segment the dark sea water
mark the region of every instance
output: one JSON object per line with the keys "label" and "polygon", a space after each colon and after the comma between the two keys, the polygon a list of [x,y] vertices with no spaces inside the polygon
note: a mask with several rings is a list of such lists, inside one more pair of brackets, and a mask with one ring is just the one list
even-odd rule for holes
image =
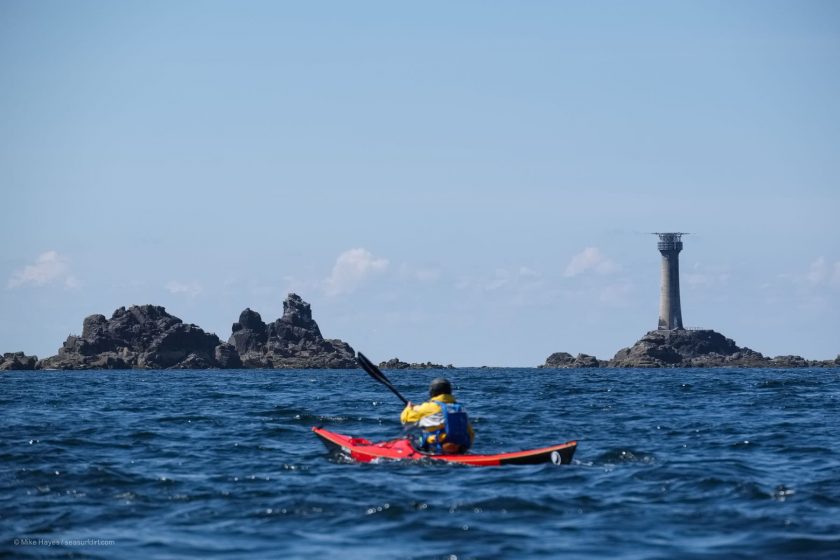
{"label": "dark sea water", "polygon": [[[330,457],[309,428],[321,424],[334,431],[381,440],[399,435],[400,401],[361,371],[154,371],[10,372],[0,375],[0,557],[213,558],[840,558],[840,370],[592,370],[462,369],[445,371],[471,414],[477,433],[476,452],[510,451],[577,439],[580,444],[573,464],[479,468],[440,464],[350,464]],[[407,397],[421,401],[433,371],[386,372]]]}

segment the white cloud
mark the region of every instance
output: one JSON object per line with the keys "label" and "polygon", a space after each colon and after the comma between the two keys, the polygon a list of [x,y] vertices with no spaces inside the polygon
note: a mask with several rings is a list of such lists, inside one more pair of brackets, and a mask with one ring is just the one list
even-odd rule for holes
{"label": "white cloud", "polygon": [[840,260],[830,264],[825,257],[821,256],[812,262],[805,277],[807,283],[813,286],[826,285],[832,285],[836,286],[840,285]]}
{"label": "white cloud", "polygon": [[454,286],[458,290],[471,290],[477,292],[491,292],[503,289],[510,291],[515,291],[525,289],[531,289],[543,283],[539,273],[525,266],[521,266],[513,271],[505,268],[497,268],[492,275],[479,278],[462,277],[458,279]]}
{"label": "white cloud", "polygon": [[329,296],[334,296],[345,293],[351,293],[361,285],[368,277],[385,271],[390,263],[387,259],[374,257],[368,250],[361,248],[355,248],[343,252],[337,259],[330,276],[324,283],[325,293]]}
{"label": "white cloud", "polygon": [[399,268],[398,274],[402,279],[412,281],[423,283],[433,283],[439,280],[442,274],[440,269],[429,267],[416,267],[403,263]]}
{"label": "white cloud", "polygon": [[619,270],[619,266],[615,263],[604,256],[597,247],[587,247],[581,252],[573,257],[565,269],[564,276],[569,277],[573,277],[591,271],[603,275],[610,274]]}
{"label": "white cloud", "polygon": [[806,290],[810,290],[824,286],[840,286],[840,261],[830,262],[823,256],[819,256],[809,265],[807,270],[802,272],[778,274],[778,278],[783,281],[790,283]]}
{"label": "white cloud", "polygon": [[487,304],[500,304],[518,307],[543,304],[554,299],[556,295],[550,286],[546,286],[546,282],[538,272],[525,266],[510,268],[497,268],[491,273],[487,273],[479,277],[470,277],[466,276],[458,278],[453,287],[468,297]]}
{"label": "white cloud", "polygon": [[34,264],[27,265],[22,269],[15,271],[7,284],[7,288],[17,288],[25,285],[44,286],[62,282],[67,289],[74,289],[79,287],[79,282],[70,270],[69,261],[66,257],[59,255],[56,251],[52,250],[41,254]]}
{"label": "white cloud", "polygon": [[461,291],[470,289],[474,283],[472,279],[468,277],[461,277],[457,279],[454,285],[454,289]]}
{"label": "white cloud", "polygon": [[765,302],[776,305],[783,303],[788,306],[795,305],[802,309],[825,311],[836,308],[836,291],[840,286],[840,261],[832,262],[823,256],[818,256],[808,266],[796,271],[777,274],[774,279],[761,285],[760,290]]}
{"label": "white cloud", "polygon": [[503,287],[512,282],[513,278],[512,274],[505,269],[497,269],[493,278],[486,283],[484,287],[486,291],[493,291]]}
{"label": "white cloud", "polygon": [[191,298],[195,297],[202,293],[203,287],[197,282],[184,283],[172,280],[166,284],[165,289],[171,293],[177,295],[185,295]]}
{"label": "white cloud", "polygon": [[808,282],[813,285],[817,285],[823,283],[827,275],[827,266],[826,259],[820,255],[810,266],[806,277]]}

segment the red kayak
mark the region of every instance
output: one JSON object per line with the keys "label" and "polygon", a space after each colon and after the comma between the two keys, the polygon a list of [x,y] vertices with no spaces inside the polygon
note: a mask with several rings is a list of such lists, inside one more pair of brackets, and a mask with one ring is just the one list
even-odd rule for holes
{"label": "red kayak", "polygon": [[474,466],[491,466],[551,463],[558,464],[570,464],[578,443],[574,441],[537,449],[489,455],[470,454],[446,455],[435,455],[419,452],[404,438],[377,443],[365,439],[334,433],[318,427],[311,428],[330,451],[340,452],[358,462],[371,462],[379,459],[394,460],[433,460],[458,463]]}

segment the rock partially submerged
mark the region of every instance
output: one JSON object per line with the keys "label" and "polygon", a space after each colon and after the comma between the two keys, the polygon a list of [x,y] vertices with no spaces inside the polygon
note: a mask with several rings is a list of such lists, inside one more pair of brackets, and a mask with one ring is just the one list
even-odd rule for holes
{"label": "rock partially submerged", "polygon": [[9,370],[34,370],[38,361],[37,356],[29,356],[24,354],[24,352],[15,352],[13,353],[4,353],[0,358],[0,371]]}
{"label": "rock partially submerged", "polygon": [[545,364],[538,367],[545,368],[595,368],[604,366],[606,363],[599,360],[593,356],[585,354],[578,354],[575,356],[565,352],[557,352],[552,354],[547,358]]}
{"label": "rock partially submerged", "polygon": [[799,356],[780,356],[773,358],[766,357],[758,352],[746,347],[740,347],[732,340],[713,330],[655,330],[647,333],[631,347],[620,349],[610,361],[600,361],[593,357],[580,354],[574,358],[569,353],[561,352],[552,354],[541,367],[550,368],[610,367],[618,368],[709,367],[746,367],[769,368],[836,367],[840,364],[840,356],[835,360],[817,361],[805,359]]}
{"label": "rock partially submerged", "polygon": [[450,364],[445,366],[440,364],[436,364],[431,362],[421,363],[410,363],[404,362],[395,357],[389,360],[380,363],[378,367],[385,369],[454,369],[454,365]]}
{"label": "rock partially submerged", "polygon": [[291,293],[283,303],[284,312],[282,317],[269,324],[264,323],[259,313],[247,308],[240,314],[239,321],[233,324],[229,343],[238,353],[245,367],[260,368],[336,368],[341,369],[356,368],[355,352],[349,344],[340,340],[323,338],[317,323],[313,320],[310,305],[302,300],[299,295]]}
{"label": "rock partially submerged", "polygon": [[738,347],[734,341],[713,330],[656,330],[647,333],[631,347],[619,350],[610,362],[610,367],[703,367],[737,366],[746,367],[767,367],[767,358],[752,349]]}
{"label": "rock partially submerged", "polygon": [[42,360],[37,364],[38,369],[124,369],[133,368],[166,369],[193,369],[231,367],[239,367],[239,363],[215,334],[207,333],[196,325],[183,323],[180,318],[168,314],[163,306],[141,305],[117,309],[109,320],[99,314],[85,318],[81,336],[70,335],[59,350],[57,355]]}
{"label": "rock partially submerged", "polygon": [[91,315],[84,320],[82,335],[69,335],[57,355],[42,360],[35,365],[39,369],[118,369],[141,368],[151,369],[262,368],[356,368],[355,351],[344,341],[324,339],[318,326],[312,318],[310,306],[295,294],[290,294],[284,303],[284,315],[266,326],[259,314],[249,309],[243,311],[238,322],[234,323],[229,343],[222,342],[218,337],[167,313],[162,306],[146,305],[118,308],[109,320],[102,315]]}

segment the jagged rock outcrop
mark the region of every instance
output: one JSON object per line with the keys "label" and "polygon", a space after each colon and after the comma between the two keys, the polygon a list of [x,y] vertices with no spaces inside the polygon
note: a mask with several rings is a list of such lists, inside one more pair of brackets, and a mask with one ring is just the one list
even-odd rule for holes
{"label": "jagged rock outcrop", "polygon": [[657,330],[649,332],[631,347],[619,350],[609,363],[609,367],[750,367],[773,368],[828,367],[835,365],[828,361],[807,360],[799,356],[781,356],[770,358],[747,347],[740,347],[732,340],[713,330]]}
{"label": "jagged rock outcrop", "polygon": [[37,356],[29,356],[24,354],[24,352],[15,352],[13,353],[4,353],[0,358],[0,371],[9,370],[34,370],[38,361]]}
{"label": "jagged rock outcrop", "polygon": [[261,353],[267,341],[267,329],[266,325],[262,320],[260,314],[247,307],[240,315],[238,322],[233,323],[232,328],[232,334],[227,343],[236,349],[240,357],[252,352]]}
{"label": "jagged rock outcrop", "polygon": [[595,368],[603,366],[605,364],[593,356],[585,354],[577,354],[574,358],[571,354],[564,352],[557,352],[550,355],[546,360],[545,364],[538,367],[543,368]]}
{"label": "jagged rock outcrop", "polygon": [[826,360],[822,361],[814,360],[809,360],[797,355],[786,355],[782,356],[776,356],[770,360],[770,365],[762,367],[785,368],[816,367],[836,367],[840,366],[840,356],[834,360]]}
{"label": "jagged rock outcrop", "polygon": [[761,354],[750,349],[738,347],[734,341],[713,330],[655,330],[647,333],[631,347],[619,350],[609,363],[609,367],[709,367],[730,366],[767,367],[768,359]]}
{"label": "jagged rock outcrop", "polygon": [[238,353],[245,367],[260,368],[356,368],[355,352],[349,344],[337,339],[324,339],[317,324],[312,318],[310,305],[302,300],[299,295],[291,293],[283,303],[284,311],[282,317],[271,323],[265,325],[259,313],[246,308],[240,315],[240,319],[232,327],[232,334],[228,342]]}
{"label": "jagged rock outcrop", "polygon": [[228,343],[223,343],[215,347],[214,354],[215,361],[221,369],[238,369],[244,367],[240,357],[240,356],[234,346]]}
{"label": "jagged rock outcrop", "polygon": [[404,362],[395,357],[391,359],[380,363],[378,367],[385,369],[454,369],[454,366],[451,364],[444,366],[440,364],[436,364],[431,362],[421,363],[410,363]]}
{"label": "jagged rock outcrop", "polygon": [[215,334],[207,333],[196,325],[183,323],[180,319],[167,313],[164,307],[149,305],[117,308],[110,320],[99,314],[85,318],[81,336],[70,335],[56,354],[37,363],[38,369],[115,369],[138,368],[161,369],[238,367],[236,359],[231,358],[227,362],[217,359],[217,355],[224,357],[230,353]]}
{"label": "jagged rock outcrop", "polygon": [[558,352],[549,356],[542,368],[573,368],[596,367],[630,368],[697,367],[749,367],[772,368],[827,367],[840,367],[840,355],[834,360],[819,361],[807,360],[799,356],[780,356],[769,358],[747,347],[740,347],[732,340],[713,330],[655,330],[647,333],[632,346],[618,351],[612,360],[600,361],[596,357],[579,354],[575,357],[565,352]]}
{"label": "jagged rock outcrop", "polygon": [[109,320],[99,313],[83,319],[82,335],[70,335],[59,350],[57,355],[38,361],[36,357],[26,357],[23,353],[5,354],[0,361],[0,369],[114,369],[147,368],[161,369],[252,368],[356,368],[355,352],[345,341],[324,339],[317,324],[312,318],[311,307],[296,294],[290,294],[284,303],[284,316],[266,326],[259,314],[249,309],[243,310],[228,343],[223,342],[215,335],[171,315],[162,306],[146,305],[118,308]]}

